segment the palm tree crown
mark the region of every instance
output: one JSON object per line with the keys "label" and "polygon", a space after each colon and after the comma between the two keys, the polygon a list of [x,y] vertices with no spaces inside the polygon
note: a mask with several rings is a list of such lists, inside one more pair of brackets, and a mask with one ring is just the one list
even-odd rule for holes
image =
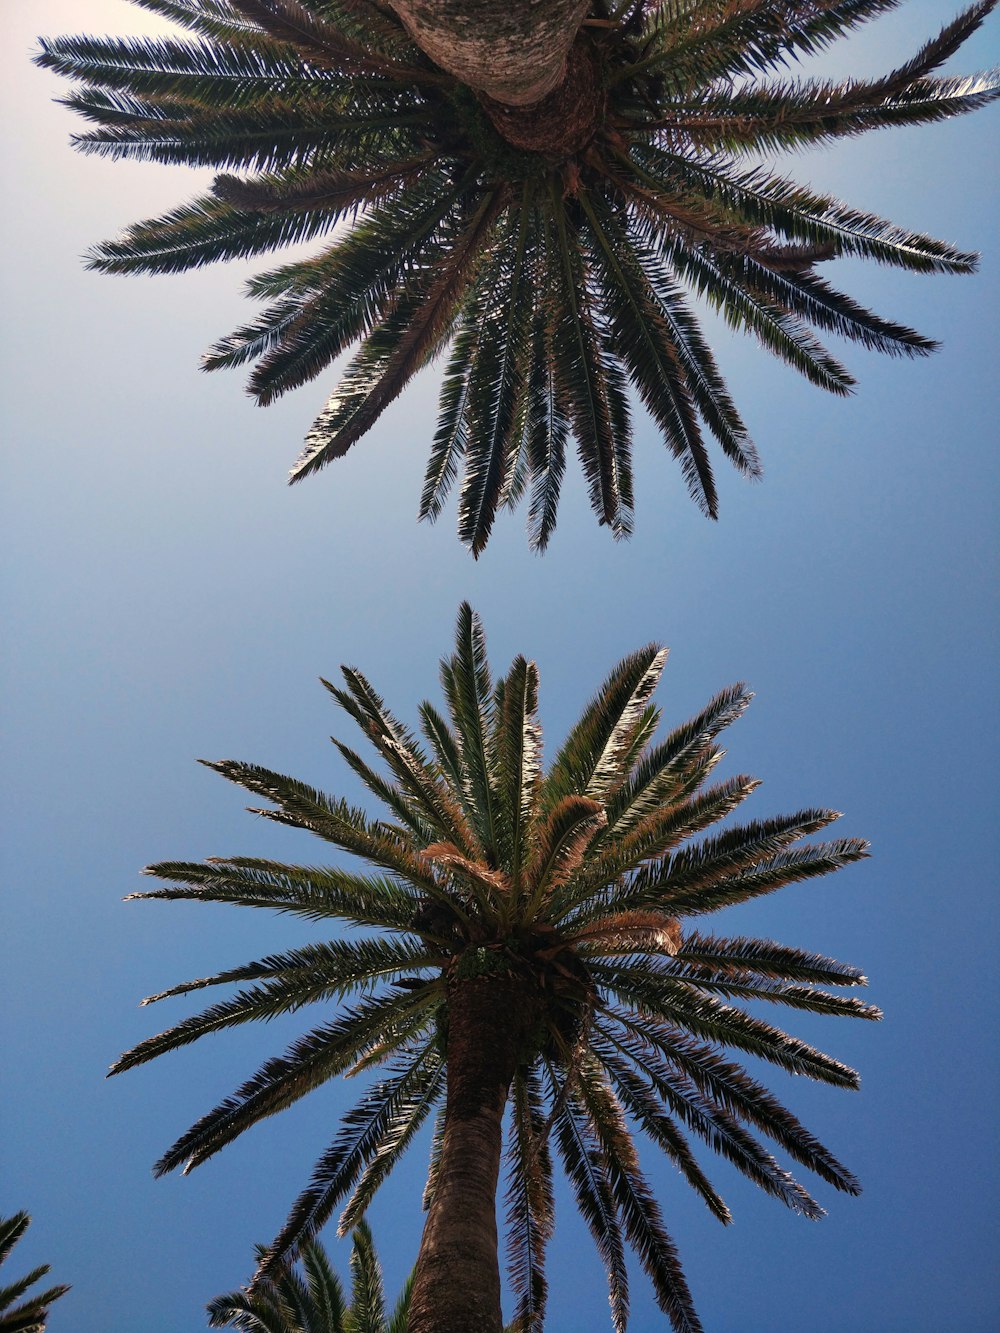
{"label": "palm tree crown", "polygon": [[[49,1273],[49,1265],[40,1265],[20,1279],[0,1289],[0,1333],[45,1333],[50,1305],[70,1290],[69,1285],[59,1284],[21,1300],[33,1285]],[[31,1220],[27,1212],[22,1211],[9,1218],[0,1218],[0,1265],[8,1258],[13,1248],[26,1232]]]}
{"label": "palm tree crown", "polygon": [[353,1232],[350,1302],[321,1242],[314,1238],[301,1246],[300,1267],[287,1266],[252,1290],[242,1289],[217,1297],[208,1306],[210,1328],[235,1328],[244,1333],[405,1333],[411,1284],[408,1280],[392,1313],[387,1311],[382,1272],[369,1227],[362,1220]]}
{"label": "palm tree crown", "polygon": [[361,344],[312,428],[291,479],[303,478],[348,451],[426,362],[450,348],[419,514],[435,519],[462,468],[458,533],[477,554],[488,539],[497,509],[529,497],[529,539],[544,548],[554,526],[568,440],[575,439],[594,512],[619,537],[631,531],[633,503],[629,382],[653,418],[698,505],[714,518],[718,503],[703,428],[742,473],[759,475],[758,456],[688,302],[696,293],[819,386],[843,395],[854,381],[809,328],[834,333],[888,354],[924,354],[934,345],[911,329],[873,314],[815,274],[816,263],[849,254],[917,271],[968,272],[976,257],[796,184],[760,163],[762,157],[883,127],[935,121],[979,107],[998,94],[1000,78],[933,76],[997,3],[977,0],[911,59],[881,78],[835,82],[790,80],[781,69],[898,5],[899,0],[594,0],[576,38],[561,88],[528,108],[508,106],[441,69],[415,45],[392,10],[368,0],[135,0],[199,34],[198,41],[67,38],[43,42],[39,63],[81,82],[66,102],[96,126],[74,142],[88,153],[221,168],[210,194],[130,229],[92,252],[91,266],[109,273],[174,272],[322,236],[352,218],[317,255],[255,276],[248,291],[268,303],[263,313],[210,350],[207,368],[255,363],[249,389],[261,404],[317,375],[353,344]]}
{"label": "palm tree crown", "polygon": [[[241,857],[151,866],[148,872],[171,884],[132,897],[238,903],[377,931],[297,948],[170,988],[151,1002],[232,982],[243,988],[122,1055],[112,1072],[127,1069],[214,1032],[316,1003],[335,1010],[203,1117],[162,1156],[155,1171],[191,1170],[257,1123],[336,1075],[387,1067],[347,1116],[260,1267],[265,1276],[287,1260],[342,1204],[341,1231],[356,1227],[374,1193],[432,1111],[438,1114],[427,1197],[430,1211],[417,1269],[409,1331],[501,1327],[494,1210],[505,1105],[513,1108],[505,1156],[510,1273],[522,1331],[539,1327],[545,1303],[544,1254],[553,1223],[553,1157],[559,1157],[608,1271],[615,1328],[624,1329],[629,1304],[624,1244],[633,1246],[676,1330],[700,1328],[675,1251],[635,1153],[634,1128],[662,1149],[721,1222],[731,1215],[689,1147],[688,1134],[704,1140],[768,1193],[810,1219],[823,1210],[761,1144],[758,1133],[838,1189],[857,1193],[857,1181],[761,1083],[725,1056],[726,1046],[834,1086],[856,1087],[855,1071],[733,1004],[762,1001],[811,1012],[878,1018],[874,1007],[825,989],[865,983],[856,968],[767,940],[713,935],[687,927],[688,920],[831,871],[866,855],[863,841],[802,842],[839,816],[814,808],[727,828],[699,841],[693,837],[731,814],[759,784],[744,774],[712,783],[720,732],[742,714],[751,696],[741,684],[721,692],[693,719],[654,742],[660,712],[650,701],[667,653],[653,644],[623,659],[591,701],[544,775],[535,665],[520,656],[494,684],[478,617],[461,607],[455,652],[440,667],[448,717],[426,702],[420,708],[423,743],[398,722],[360,671],[343,667],[344,685],[326,687],[371,741],[389,771],[381,774],[345,743],[335,742],[346,762],[388,809],[379,820],[287,776],[228,760],[208,766],[273,804],[258,813],[316,835],[376,867],[371,875]],[[438,1303],[450,1287],[463,1303],[495,1281],[487,1322],[451,1323]],[[478,1227],[468,1217],[481,1216],[484,1271],[462,1274]]]}

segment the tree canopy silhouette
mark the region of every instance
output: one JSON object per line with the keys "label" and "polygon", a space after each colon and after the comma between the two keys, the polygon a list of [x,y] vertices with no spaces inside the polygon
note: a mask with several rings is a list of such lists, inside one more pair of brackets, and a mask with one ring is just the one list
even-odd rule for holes
{"label": "tree canopy silhouette", "polygon": [[[879,1018],[877,1008],[826,987],[855,987],[866,980],[855,967],[767,940],[702,933],[699,918],[797,882],[828,874],[867,854],[861,840],[803,841],[839,817],[814,807],[697,836],[732,814],[759,784],[746,774],[710,782],[722,752],[716,741],[752,698],[742,684],[719,692],[697,716],[655,741],[661,711],[650,701],[667,653],[651,644],[618,663],[545,770],[537,711],[538,669],[522,656],[494,683],[479,619],[462,605],[454,653],[440,665],[447,715],[427,701],[420,707],[422,741],[397,720],[359,670],[343,667],[343,685],[326,687],[382,757],[382,773],[340,740],[338,752],[387,810],[379,819],[278,772],[229,759],[209,766],[271,804],[257,813],[311,833],[373,866],[367,874],[242,857],[156,864],[148,872],[169,884],[132,897],[263,907],[339,927],[336,936],[174,986],[146,1003],[235,983],[236,994],[144,1041],[117,1062],[112,1073],[134,1067],[207,1035],[316,1004],[321,1022],[261,1068],[178,1139],[155,1166],[157,1173],[197,1167],[245,1131],[335,1076],[384,1069],[348,1114],[259,1269],[266,1278],[341,1208],[340,1230],[350,1231],[429,1115],[436,1115],[425,1224],[409,1313],[409,1333],[501,1329],[496,1194],[504,1166],[509,1269],[521,1331],[540,1328],[546,1302],[545,1251],[553,1226],[553,1173],[560,1160],[608,1272],[614,1326],[624,1330],[629,1312],[625,1246],[633,1247],[676,1331],[700,1329],[676,1250],[636,1154],[635,1130],[670,1159],[720,1222],[731,1215],[690,1148],[689,1135],[701,1139],[770,1195],[809,1219],[823,1209],[760,1142],[762,1137],[836,1189],[857,1193],[855,1177],[726,1048],[836,1087],[857,1087],[855,1071],[740,1007],[761,1002],[813,1013]],[[512,1112],[505,1153],[502,1128],[506,1107]]]}
{"label": "tree canopy silhouette", "polygon": [[65,101],[95,127],[75,138],[77,148],[106,156],[220,169],[210,193],[128,230],[92,251],[90,266],[107,273],[170,273],[325,236],[317,254],[260,274],[248,286],[265,310],[207,353],[207,369],[254,363],[248,389],[262,405],[317,375],[356,345],[291,474],[294,481],[324,467],[356,444],[422,366],[444,355],[443,386],[419,513],[436,519],[459,472],[458,533],[475,554],[484,549],[498,509],[528,498],[529,540],[542,549],[553,531],[569,442],[574,439],[595,515],[620,538],[633,524],[631,386],[658,428],[696,503],[712,518],[719,508],[705,431],[743,474],[759,476],[759,457],[695,316],[690,298],[699,296],[814,383],[838,395],[855,382],[813,329],[892,355],[923,355],[935,344],[907,327],[876,315],[817,275],[819,263],[849,255],[921,272],[969,272],[976,256],[847,205],[760,164],[784,152],[886,128],[941,120],[981,107],[1000,91],[998,76],[938,77],[936,73],[997,3],[978,0],[907,61],[878,79],[791,80],[784,68],[893,8],[899,0],[593,0],[550,0],[540,5],[399,0],[390,8],[363,0],[134,0],[197,33],[195,41],[69,37],[43,41],[38,61],[81,84]]}

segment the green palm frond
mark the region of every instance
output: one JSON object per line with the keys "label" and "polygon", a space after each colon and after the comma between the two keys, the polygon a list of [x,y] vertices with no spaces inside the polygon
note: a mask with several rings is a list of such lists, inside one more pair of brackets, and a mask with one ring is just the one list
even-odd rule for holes
{"label": "green palm frond", "polygon": [[[212,194],[128,229],[91,252],[90,266],[111,273],[168,273],[326,237],[325,252],[248,285],[273,302],[264,314],[220,341],[204,360],[209,369],[253,363],[248,389],[262,405],[324,372],[350,347],[355,353],[290,475],[294,482],[341,456],[367,432],[418,369],[441,350],[449,354],[419,514],[436,520],[459,475],[458,536],[478,556],[500,510],[527,498],[529,541],[541,551],[552,537],[570,440],[577,448],[592,508],[617,539],[631,533],[634,512],[630,386],[652,418],[697,504],[712,518],[719,508],[706,431],[741,473],[760,475],[758,455],[687,298],[694,293],[816,385],[843,396],[855,381],[812,330],[893,355],[928,353],[933,341],[875,313],[816,277],[815,265],[847,254],[920,272],[968,272],[977,258],[745,161],[887,127],[931,123],[979,109],[1000,96],[1000,74],[960,76],[938,73],[995,8],[996,0],[971,3],[910,59],[881,77],[831,81],[789,78],[784,70],[895,7],[899,0],[705,0],[697,5],[593,6],[572,47],[564,88],[538,104],[527,132],[518,114],[437,66],[390,8],[369,0],[136,0],[192,34],[180,39],[69,37],[41,40],[37,62],[75,84],[65,102],[91,126],[73,141],[82,152],[219,170]],[[586,93],[572,80],[585,68],[592,72]]]}
{"label": "green palm frond", "polygon": [[432,264],[406,292],[395,309],[373,332],[344,374],[340,384],[306,437],[305,448],[290,477],[295,482],[345,453],[373,425],[375,420],[448,336],[453,328],[464,284],[490,240],[490,235],[503,204],[499,192],[488,196],[455,238],[451,250]]}
{"label": "green palm frond", "polygon": [[252,32],[252,25],[240,18],[237,12],[227,0],[133,0],[138,6],[166,18],[179,25],[211,37],[240,39]]}
{"label": "green palm frond", "polygon": [[[647,1024],[636,1024],[626,1016],[615,1014],[626,1033],[633,1059],[641,1057],[643,1068],[654,1082],[659,1078],[680,1075],[718,1109],[722,1109],[737,1120],[755,1126],[792,1157],[835,1187],[851,1194],[860,1194],[860,1186],[854,1176],[761,1084],[749,1076],[743,1068],[729,1061],[716,1049],[678,1031],[658,1029],[652,1042]],[[661,1052],[666,1063],[659,1063],[656,1052]]]}
{"label": "green palm frond", "polygon": [[369,335],[389,315],[402,274],[421,242],[437,236],[453,208],[454,199],[441,195],[439,178],[427,171],[422,178],[409,183],[373,219],[356,227],[348,238],[309,263],[288,266],[258,277],[253,288],[256,295],[278,298],[255,322],[237,330],[210,350],[203,363],[206,370],[258,359],[252,378],[253,392],[264,402],[315,376],[360,337]]}
{"label": "green palm frond", "polygon": [[665,1022],[674,1021],[702,1039],[734,1047],[796,1075],[803,1075],[837,1086],[855,1088],[859,1087],[859,1076],[854,1070],[804,1042],[732,1006],[722,1004],[696,986],[675,979],[664,969],[635,961],[627,971],[596,961],[589,966],[594,979],[640,1013],[659,1018]]}
{"label": "green palm frond", "polygon": [[734,170],[722,161],[710,158],[699,160],[688,154],[672,153],[648,145],[637,156],[638,167],[665,186],[664,193],[675,190],[687,192],[736,222],[772,229],[781,239],[818,246],[831,246],[836,254],[849,255],[923,272],[969,272],[974,270],[977,257],[923,234],[909,232],[876,215],[853,209],[834,198],[757,168],[746,171]]}
{"label": "green palm frond", "polygon": [[580,1092],[571,1092],[570,1099],[578,1101],[597,1133],[624,1231],[653,1285],[659,1306],[668,1316],[676,1333],[701,1333],[702,1325],[697,1316],[675,1245],[664,1229],[658,1204],[639,1166],[637,1154],[619,1102],[594,1061],[583,1067],[577,1086]]}
{"label": "green palm frond", "polygon": [[623,1106],[634,1121],[652,1141],[679,1169],[688,1183],[705,1202],[714,1216],[724,1224],[732,1222],[732,1214],[701,1168],[677,1124],[664,1112],[660,1088],[652,1076],[643,1077],[646,1071],[640,1062],[641,1073],[637,1073],[635,1065],[619,1055],[612,1046],[595,1045],[595,1051]]}
{"label": "green palm frond", "polygon": [[509,868],[512,895],[518,892],[523,864],[533,850],[533,815],[542,779],[542,735],[537,719],[538,697],[538,670],[534,663],[518,656],[504,681],[503,705],[497,710],[495,751],[498,773],[498,792],[503,838],[502,851]]}
{"label": "green palm frond", "polygon": [[734,976],[748,972],[781,980],[843,986],[867,984],[867,980],[859,970],[835,960],[777,944],[771,941],[741,938],[727,939],[690,932],[676,956],[688,965],[695,976],[699,967],[722,971]]}
{"label": "green palm frond", "polygon": [[532,293],[527,271],[529,232],[535,220],[530,202],[526,197],[514,219],[518,226],[509,243],[512,255],[496,275],[487,269],[490,290],[483,303],[475,359],[471,361],[464,405],[466,465],[459,503],[459,536],[476,556],[486,545],[497,509],[515,469],[523,432],[522,419],[527,387],[526,368],[530,362],[530,336],[533,310]]}
{"label": "green palm frond", "polygon": [[353,1232],[350,1261],[351,1289],[349,1301],[324,1245],[317,1238],[301,1245],[300,1266],[286,1266],[252,1289],[242,1288],[215,1298],[208,1306],[209,1328],[235,1328],[245,1333],[405,1333],[411,1282],[405,1283],[391,1316],[387,1312],[381,1266],[370,1229],[362,1221]]}
{"label": "green palm frond", "polygon": [[[840,991],[866,983],[859,969],[769,940],[687,931],[691,918],[842,868],[867,854],[861,840],[807,841],[839,817],[818,806],[708,832],[754,792],[758,781],[743,774],[713,782],[722,731],[741,716],[752,696],[743,684],[721,691],[696,716],[656,742],[660,712],[651,699],[667,654],[654,643],[626,656],[610,673],[544,771],[536,665],[519,655],[504,675],[493,675],[480,618],[461,606],[454,653],[440,664],[446,710],[426,701],[419,710],[423,740],[390,710],[374,685],[353,666],[327,691],[373,747],[377,768],[341,742],[340,753],[396,821],[385,822],[274,770],[228,760],[209,766],[271,803],[270,817],[312,833],[375,867],[371,875],[235,857],[203,863],[165,862],[150,869],[166,886],[133,896],[266,907],[361,933],[283,950],[159,991],[149,1003],[229,985],[229,995],[140,1043],[113,1067],[123,1071],[211,1034],[315,1004],[323,1017],[184,1133],[156,1164],[156,1173],[197,1166],[247,1130],[336,1076],[372,1077],[320,1159],[274,1242],[261,1255],[256,1285],[226,1316],[266,1321],[306,1300],[303,1279],[288,1277],[289,1266],[308,1246],[338,1209],[342,1233],[358,1228],[375,1193],[432,1114],[436,1120],[425,1201],[433,1221],[439,1200],[454,1188],[448,1135],[460,1124],[495,1048],[510,1049],[509,1063],[493,1100],[498,1163],[504,1166],[508,1253],[517,1333],[539,1333],[546,1302],[545,1251],[554,1224],[554,1163],[559,1160],[609,1273],[612,1322],[623,1331],[629,1304],[626,1247],[634,1249],[674,1330],[699,1328],[677,1255],[638,1159],[634,1131],[667,1157],[722,1223],[731,1216],[688,1141],[701,1140],[770,1196],[810,1219],[824,1210],[757,1136],[834,1188],[857,1194],[858,1182],[773,1094],[735,1061],[742,1056],[836,1087],[857,1087],[855,1070],[758,1016],[762,1005],[873,1021],[880,1010]],[[386,1312],[373,1286],[354,1305]],[[511,1110],[506,1153],[500,1140],[505,1103]]]}
{"label": "green palm frond", "polygon": [[545,781],[543,799],[550,803],[572,793],[587,794],[597,799],[606,798],[623,776],[619,770],[619,762],[634,729],[638,727],[646,704],[656,686],[666,660],[667,650],[651,644],[620,661],[570,732],[556,756]]}
{"label": "green palm frond", "polygon": [[407,1149],[429,1114],[440,1100],[444,1083],[444,1072],[440,1058],[432,1049],[424,1058],[424,1074],[407,1093],[390,1125],[386,1130],[376,1150],[364,1169],[338,1222],[338,1230],[341,1235],[358,1225],[374,1195]]}
{"label": "green palm frond", "polygon": [[353,924],[403,930],[409,927],[420,900],[417,892],[398,880],[353,874],[329,868],[291,866],[259,858],[213,858],[203,863],[164,862],[148,867],[144,873],[173,881],[172,887],[128,894],[126,900],[138,899],[187,900],[257,907],[300,915],[311,921],[340,920]]}
{"label": "green palm frond", "polygon": [[587,1224],[608,1274],[610,1307],[615,1333],[624,1333],[628,1323],[629,1305],[629,1289],[624,1247],[614,1194],[605,1159],[596,1133],[587,1116],[580,1114],[571,1096],[561,1100],[562,1087],[553,1080],[552,1093],[557,1112],[554,1124],[556,1145],[580,1212]]}
{"label": "green palm frond", "polygon": [[178,272],[222,259],[245,258],[322,235],[336,224],[337,212],[320,209],[312,213],[266,214],[240,210],[213,195],[209,195],[126,231],[120,239],[100,245],[89,257],[89,267],[105,273]]}
{"label": "green palm frond", "polygon": [[422,62],[418,67],[405,64],[352,36],[344,21],[346,4],[338,16],[331,7],[318,12],[298,0],[229,0],[231,8],[271,37],[292,47],[305,59],[321,68],[345,69],[356,75],[388,74],[404,81],[440,82],[442,77]]}
{"label": "green palm frond", "polygon": [[657,68],[680,89],[711,80],[766,71],[800,55],[813,55],[861,24],[897,7],[901,0],[807,0],[758,0],[734,5],[724,0],[707,0],[693,22],[687,5],[656,6],[651,23],[652,51],[647,57],[647,66]]}
{"label": "green palm frond", "polygon": [[441,1062],[429,1041],[408,1050],[395,1066],[390,1066],[390,1077],[374,1085],[344,1118],[337,1137],[315,1166],[310,1182],[294,1203],[285,1226],[261,1258],[257,1272],[262,1277],[295,1254],[303,1239],[316,1235],[371,1163],[377,1160],[386,1143],[396,1143],[401,1129],[418,1117],[422,1120],[441,1093]]}
{"label": "green palm frond", "polygon": [[351,1322],[355,1327],[355,1333],[379,1333],[385,1323],[385,1295],[381,1268],[374,1246],[370,1229],[363,1223],[356,1229],[351,1256]]}
{"label": "green palm frond", "polygon": [[324,1248],[318,1240],[313,1240],[302,1247],[301,1261],[311,1300],[319,1319],[319,1333],[324,1333],[324,1324],[329,1327],[332,1333],[339,1333],[339,1328],[343,1321],[346,1304],[343,1287]]}
{"label": "green palm frond", "polygon": [[[377,1043],[401,1046],[426,1023],[427,999],[414,1000],[407,995],[368,1000],[343,1013],[340,1018],[297,1039],[282,1057],[272,1058],[234,1092],[180,1137],[155,1165],[154,1172],[160,1176],[182,1165],[186,1174],[259,1121],[286,1108],[329,1079],[348,1070]],[[178,1032],[174,1030],[141,1044],[119,1060],[110,1071],[116,1074],[196,1038],[213,1027],[191,1023]]]}
{"label": "green palm frond", "polygon": [[[276,1013],[285,1011],[285,998],[289,1010],[316,1000],[342,997],[352,990],[373,984],[381,978],[441,964],[444,959],[413,940],[370,939],[359,941],[331,941],[307,945],[210,976],[179,984],[142,1000],[144,1006],[168,998],[212,986],[271,978],[277,984],[260,994],[260,1003],[274,1002]],[[297,998],[297,988],[303,986],[302,998]]]}
{"label": "green palm frond", "polygon": [[566,449],[571,429],[568,406],[552,372],[554,360],[553,317],[550,310],[542,309],[536,314],[526,412],[524,452],[529,464],[532,481],[528,523],[531,544],[538,551],[545,550],[555,526],[560,492],[565,471]]}
{"label": "green palm frond", "polygon": [[[28,1296],[29,1290],[49,1272],[50,1265],[40,1265],[21,1278],[0,1288],[0,1332],[5,1333],[43,1333],[47,1326],[49,1307],[71,1289],[63,1283]],[[14,1247],[26,1232],[31,1220],[27,1212],[22,1211],[7,1218],[0,1218],[0,1265],[8,1259]]]}
{"label": "green palm frond", "polygon": [[[704,1097],[698,1087],[683,1073],[669,1066],[657,1062],[655,1054],[647,1053],[641,1040],[630,1045],[627,1040],[614,1043],[647,1077],[655,1093],[682,1123],[764,1192],[782,1202],[793,1211],[814,1221],[823,1215],[823,1210],[808,1193],[745,1128],[741,1119],[717,1100]],[[622,1025],[627,1031],[639,1025],[622,1018]]]}
{"label": "green palm frond", "polygon": [[558,278],[556,316],[552,334],[554,361],[551,368],[575,435],[592,507],[600,523],[609,526],[617,539],[631,533],[630,431],[618,412],[617,394],[624,377],[603,327],[593,291],[587,283],[578,228],[562,201],[554,199],[550,263]]}
{"label": "green palm frond", "polygon": [[539,1333],[543,1326],[547,1294],[547,1284],[544,1271],[545,1250],[554,1225],[554,1203],[552,1187],[552,1166],[539,1076],[536,1070],[529,1070],[515,1077],[512,1089],[512,1131],[508,1147],[508,1179],[506,1220],[508,1229],[508,1272],[517,1305],[513,1324],[518,1333]]}

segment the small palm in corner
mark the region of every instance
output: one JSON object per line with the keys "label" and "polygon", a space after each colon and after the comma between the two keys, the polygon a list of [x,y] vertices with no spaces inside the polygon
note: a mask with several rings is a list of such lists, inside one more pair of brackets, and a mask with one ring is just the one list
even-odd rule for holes
{"label": "small palm in corner", "polygon": [[[46,1327],[50,1305],[70,1289],[68,1285],[60,1284],[21,1301],[27,1290],[49,1272],[49,1265],[40,1265],[22,1278],[0,1289],[0,1333],[42,1333]],[[30,1216],[24,1210],[9,1218],[0,1219],[0,1265],[5,1261],[30,1224]]]}
{"label": "small palm in corner", "polygon": [[[244,1288],[216,1297],[208,1306],[210,1328],[234,1328],[246,1333],[406,1333],[412,1279],[407,1280],[391,1314],[387,1313],[383,1277],[370,1228],[362,1221],[353,1231],[350,1304],[323,1244],[314,1239],[301,1247],[299,1264],[285,1267],[251,1290]],[[265,1255],[264,1247],[258,1247],[258,1261]]]}

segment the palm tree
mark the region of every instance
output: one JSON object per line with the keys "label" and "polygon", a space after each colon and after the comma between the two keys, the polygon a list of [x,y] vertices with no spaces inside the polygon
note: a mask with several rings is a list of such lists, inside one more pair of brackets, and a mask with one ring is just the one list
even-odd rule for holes
{"label": "palm tree", "polygon": [[[299,1257],[302,1271],[287,1266],[253,1289],[242,1289],[215,1298],[208,1307],[210,1328],[234,1328],[246,1333],[406,1333],[411,1284],[408,1280],[391,1315],[387,1313],[382,1272],[369,1227],[362,1220],[354,1230],[351,1263],[351,1299],[349,1304],[323,1245],[315,1238],[302,1245]],[[264,1249],[258,1249],[258,1257],[263,1258]]]}
{"label": "palm tree", "polygon": [[720,732],[742,714],[752,695],[740,684],[721,692],[693,719],[654,743],[660,712],[650,701],[667,653],[651,644],[618,663],[543,775],[537,668],[521,656],[494,685],[479,619],[462,605],[454,654],[440,667],[448,718],[426,701],[420,709],[423,743],[396,720],[359,670],[343,667],[344,684],[325,686],[371,741],[389,771],[381,774],[345,743],[334,742],[349,766],[389,810],[378,820],[295,779],[230,759],[208,766],[273,804],[258,814],[313,833],[375,867],[368,875],[243,857],[157,864],[147,871],[170,884],[130,897],[242,904],[376,931],[294,949],[172,987],[146,1002],[235,982],[242,989],[123,1054],[111,1072],[129,1069],[213,1032],[319,1003],[324,1019],[197,1122],[155,1164],[156,1174],[199,1165],[247,1129],[337,1075],[386,1067],[346,1117],[257,1272],[265,1278],[286,1263],[343,1204],[340,1232],[357,1227],[373,1194],[436,1108],[427,1219],[415,1272],[408,1333],[501,1330],[496,1208],[505,1108],[513,1111],[505,1158],[509,1270],[521,1333],[541,1328],[546,1296],[544,1258],[553,1223],[553,1158],[559,1157],[609,1274],[613,1325],[624,1330],[628,1311],[625,1242],[635,1250],[675,1330],[700,1328],[676,1253],[637,1157],[631,1130],[640,1129],[672,1161],[721,1222],[731,1215],[688,1146],[688,1132],[703,1139],[767,1192],[808,1218],[823,1210],[759,1142],[758,1132],[836,1188],[856,1194],[857,1181],[762,1084],[724,1054],[726,1046],[837,1087],[857,1087],[855,1071],[731,1003],[765,1001],[811,1012],[878,1018],[876,1008],[823,988],[864,984],[861,972],[833,960],[765,940],[684,931],[682,922],[839,868],[866,855],[863,841],[802,842],[839,816],[822,808],[736,825],[696,842],[691,838],[731,814],[759,784],[745,774],[709,784]]}
{"label": "palm tree", "polygon": [[135,0],[199,34],[195,41],[69,37],[43,42],[38,63],[80,82],[66,102],[95,126],[75,139],[77,148],[106,156],[214,167],[222,171],[207,194],[94,249],[89,263],[107,273],[167,273],[324,236],[349,219],[317,254],[255,276],[248,291],[268,302],[262,314],[219,342],[204,359],[207,369],[255,363],[248,389],[262,405],[317,375],[354,344],[360,345],[309,433],[292,481],[322,468],[361,438],[422,365],[448,351],[438,416],[419,515],[436,519],[461,468],[459,535],[478,555],[499,509],[529,496],[529,540],[543,549],[553,530],[570,437],[575,440],[594,512],[619,537],[631,531],[633,504],[629,383],[652,417],[699,507],[714,518],[717,498],[704,430],[743,474],[759,475],[758,455],[690,306],[698,295],[817,385],[848,394],[854,379],[811,331],[815,327],[891,355],[925,355],[935,344],[907,327],[872,313],[817,275],[816,264],[845,254],[923,272],[969,272],[976,256],[845,205],[760,165],[761,158],[886,127],[936,121],[980,107],[1000,92],[1000,76],[935,77],[997,1],[977,0],[907,62],[879,79],[791,80],[780,71],[899,4],[893,0],[557,0],[530,6],[483,0],[472,17],[458,0],[238,0]]}
{"label": "palm tree", "polygon": [[[41,1265],[22,1278],[0,1289],[0,1333],[43,1333],[47,1325],[49,1306],[70,1289],[68,1285],[56,1285],[21,1302],[27,1290],[49,1272],[49,1265]],[[13,1248],[26,1232],[31,1220],[28,1213],[22,1211],[9,1218],[0,1218],[0,1265],[7,1259]]]}

